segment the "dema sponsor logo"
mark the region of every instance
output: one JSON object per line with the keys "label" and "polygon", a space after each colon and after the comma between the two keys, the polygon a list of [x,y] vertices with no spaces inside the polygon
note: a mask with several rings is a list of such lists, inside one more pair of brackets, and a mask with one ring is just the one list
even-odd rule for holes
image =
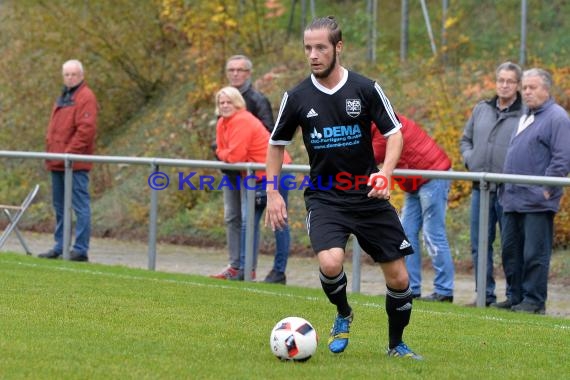
{"label": "dema sponsor logo", "polygon": [[361,130],[358,124],[351,126],[339,126],[327,127],[323,128],[323,132],[324,138],[333,137],[342,137],[353,138],[354,136],[361,137]]}
{"label": "dema sponsor logo", "polygon": [[362,136],[361,129],[357,123],[353,125],[339,126],[324,127],[321,132],[317,131],[315,127],[310,135],[311,139],[311,143],[315,149],[322,149],[355,145],[359,144]]}

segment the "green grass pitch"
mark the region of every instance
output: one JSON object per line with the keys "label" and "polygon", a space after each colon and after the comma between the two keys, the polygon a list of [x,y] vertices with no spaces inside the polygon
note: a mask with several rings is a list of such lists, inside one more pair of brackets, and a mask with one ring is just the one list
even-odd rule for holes
{"label": "green grass pitch", "polygon": [[[570,319],[521,314],[489,309],[466,308],[450,304],[415,303],[411,322],[404,337],[407,344],[425,358],[421,362],[386,357],[387,325],[383,296],[348,295],[355,314],[349,347],[343,354],[334,355],[327,351],[326,340],[335,312],[321,290],[259,283],[229,282],[203,277],[57,260],[49,261],[11,253],[1,253],[0,261],[0,379],[365,379],[381,378],[400,379],[542,379],[570,377]],[[306,363],[282,362],[274,357],[269,348],[269,335],[275,323],[285,316],[302,316],[313,324],[320,337],[316,354]]]}

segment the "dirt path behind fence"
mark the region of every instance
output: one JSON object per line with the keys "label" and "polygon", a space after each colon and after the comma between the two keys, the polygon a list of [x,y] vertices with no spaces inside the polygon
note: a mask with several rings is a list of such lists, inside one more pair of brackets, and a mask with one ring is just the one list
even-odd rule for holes
{"label": "dirt path behind fence", "polygon": [[[180,245],[159,244],[157,248],[156,267],[157,271],[205,275],[216,273],[227,265],[227,255],[225,250],[192,247]],[[148,269],[148,250],[146,242],[94,238],[91,243],[90,262],[111,265],[120,265],[144,269]],[[288,285],[308,287],[320,287],[316,258],[298,257],[290,257],[286,276]],[[546,311],[548,315],[570,318],[570,291],[560,284],[550,283]],[[375,265],[362,263],[360,292],[365,294],[382,295],[386,292],[381,269]],[[461,305],[474,301],[475,297],[473,274],[456,273],[454,303]],[[34,255],[48,250],[53,244],[52,235],[24,232],[27,243]],[[260,255],[257,271],[258,280],[262,281],[271,268],[273,257],[268,255]],[[429,269],[424,270],[423,295],[430,294],[432,290],[433,272]],[[25,253],[15,236],[11,236],[2,250]],[[500,301],[504,299],[504,279],[497,278],[497,294]],[[345,269],[349,276],[349,290],[352,290],[352,262],[346,262]]]}

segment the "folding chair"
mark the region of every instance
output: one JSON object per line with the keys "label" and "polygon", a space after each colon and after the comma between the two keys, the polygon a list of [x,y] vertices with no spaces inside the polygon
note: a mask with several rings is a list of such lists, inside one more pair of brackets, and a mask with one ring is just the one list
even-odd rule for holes
{"label": "folding chair", "polygon": [[[25,212],[32,202],[37,194],[39,190],[39,185],[36,184],[33,190],[29,193],[20,206],[6,205],[0,204],[0,209],[4,210],[4,214],[8,217],[9,223],[4,231],[0,237],[0,249],[2,248],[11,232],[14,231],[16,234],[18,239],[25,250],[27,255],[31,255],[32,254],[27,245],[23,237],[19,231],[17,225]],[[15,211],[14,216],[10,211]]]}

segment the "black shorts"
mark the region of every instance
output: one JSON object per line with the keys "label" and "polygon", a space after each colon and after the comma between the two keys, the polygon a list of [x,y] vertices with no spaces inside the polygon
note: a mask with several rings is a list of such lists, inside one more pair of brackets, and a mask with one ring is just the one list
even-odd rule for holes
{"label": "black shorts", "polygon": [[340,248],[345,249],[350,234],[354,235],[362,249],[376,262],[391,262],[414,252],[404,231],[394,207],[389,207],[382,209],[359,211],[323,205],[319,207],[313,207],[308,213],[306,220],[307,228],[314,253],[333,248]]}

